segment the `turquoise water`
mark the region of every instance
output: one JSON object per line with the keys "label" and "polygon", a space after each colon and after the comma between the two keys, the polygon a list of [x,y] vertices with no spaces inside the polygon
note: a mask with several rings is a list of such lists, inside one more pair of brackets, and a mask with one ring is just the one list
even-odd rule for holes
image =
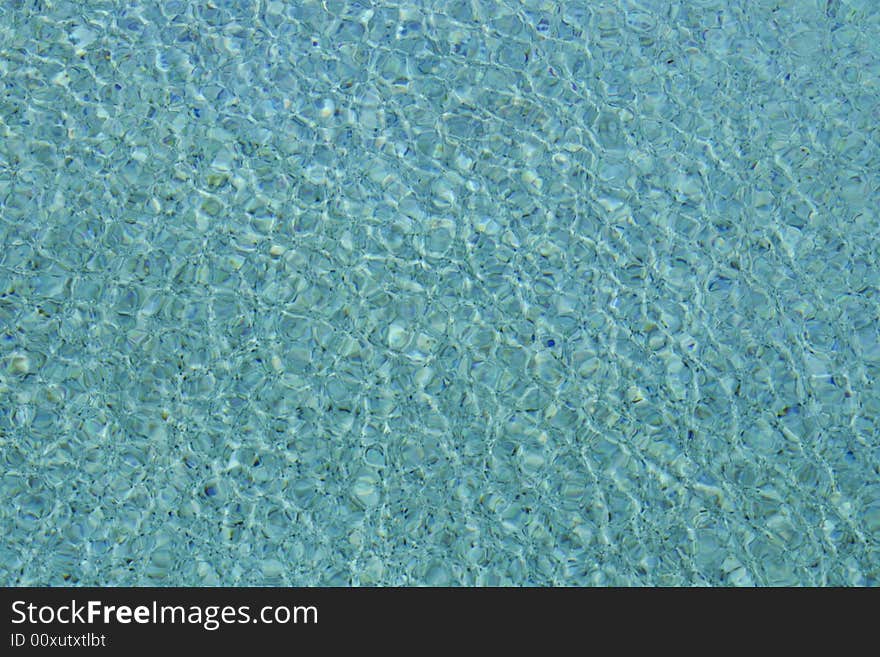
{"label": "turquoise water", "polygon": [[5,0],[0,12],[0,585],[877,585],[880,581],[880,295],[878,189],[880,157],[880,10],[873,0],[686,0],[372,2],[368,0],[161,2]]}

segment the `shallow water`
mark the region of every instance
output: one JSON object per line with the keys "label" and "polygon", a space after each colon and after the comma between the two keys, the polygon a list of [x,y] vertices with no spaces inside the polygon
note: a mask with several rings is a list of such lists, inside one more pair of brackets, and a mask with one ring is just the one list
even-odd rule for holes
{"label": "shallow water", "polygon": [[351,1],[76,2],[19,0],[0,10],[0,585],[877,585],[880,580],[880,273],[878,255],[880,12],[870,0],[385,2]]}

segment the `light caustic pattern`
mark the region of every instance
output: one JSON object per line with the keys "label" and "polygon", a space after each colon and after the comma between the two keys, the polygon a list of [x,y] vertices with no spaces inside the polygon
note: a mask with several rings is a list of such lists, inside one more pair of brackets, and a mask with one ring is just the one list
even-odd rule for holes
{"label": "light caustic pattern", "polygon": [[514,1],[371,2],[11,0],[0,13],[0,584],[660,585],[877,585],[880,537],[878,116],[880,16],[875,2],[854,0]]}

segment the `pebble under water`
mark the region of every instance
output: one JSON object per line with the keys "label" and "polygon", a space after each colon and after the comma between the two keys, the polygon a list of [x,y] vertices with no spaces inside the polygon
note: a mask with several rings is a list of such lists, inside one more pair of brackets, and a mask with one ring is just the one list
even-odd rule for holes
{"label": "pebble under water", "polygon": [[296,585],[801,585],[880,585],[880,148],[880,9],[871,0],[449,0],[281,0],[138,1],[8,0],[0,15],[0,585]]}

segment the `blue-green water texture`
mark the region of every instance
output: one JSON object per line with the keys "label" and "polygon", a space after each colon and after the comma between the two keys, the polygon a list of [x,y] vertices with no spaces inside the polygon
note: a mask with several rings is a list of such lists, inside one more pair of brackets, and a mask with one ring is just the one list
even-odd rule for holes
{"label": "blue-green water texture", "polygon": [[6,0],[0,3],[0,585],[877,586],[880,580],[880,4],[872,0],[165,0]]}

